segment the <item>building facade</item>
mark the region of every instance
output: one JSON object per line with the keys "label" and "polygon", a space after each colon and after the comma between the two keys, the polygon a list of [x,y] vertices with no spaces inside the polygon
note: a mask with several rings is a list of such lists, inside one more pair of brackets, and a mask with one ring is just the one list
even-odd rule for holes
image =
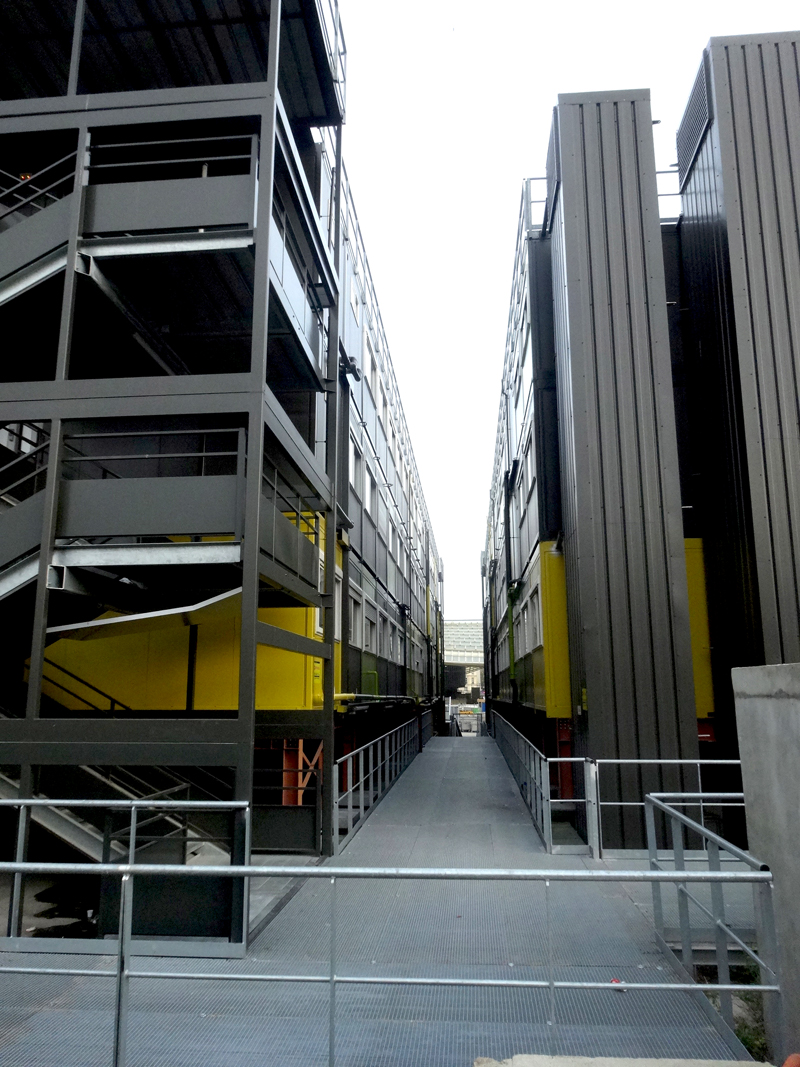
{"label": "building facade", "polygon": [[[732,666],[797,659],[800,634],[794,578],[796,567],[793,485],[800,484],[795,350],[800,302],[793,162],[800,148],[800,98],[791,74],[796,34],[711,40],[677,137],[681,216],[660,221],[648,91],[560,95],[554,114],[545,179],[525,183],[517,246],[483,574],[487,677],[491,708],[508,719],[548,755],[655,761],[737,756],[730,674]],[[611,800],[638,799],[641,792],[685,784],[674,764],[620,768]],[[637,844],[638,819],[603,815],[606,844]],[[717,779],[708,771],[703,782],[712,789]]]}
{"label": "building facade", "polygon": [[[86,797],[148,796],[174,788],[186,796],[251,802],[253,849],[332,853],[340,825],[330,799],[336,758],[435,702],[441,691],[440,567],[342,158],[346,53],[337,7],[326,0],[246,0],[217,10],[147,9],[126,0],[79,0],[78,4],[12,6],[0,13],[0,319],[5,340],[0,373],[0,611],[7,640],[0,726],[0,790],[4,796]],[[231,857],[244,857],[248,844],[238,815],[224,845]],[[63,826],[33,827],[31,848],[44,855]],[[238,929],[232,903],[221,925]]]}

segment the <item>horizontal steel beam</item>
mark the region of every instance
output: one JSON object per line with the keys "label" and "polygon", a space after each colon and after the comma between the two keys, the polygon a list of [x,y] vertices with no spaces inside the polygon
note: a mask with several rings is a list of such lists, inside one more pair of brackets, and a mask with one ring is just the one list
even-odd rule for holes
{"label": "horizontal steel beam", "polygon": [[60,863],[0,861],[0,873],[47,874],[96,874],[150,876],[175,875],[186,877],[281,877],[408,880],[568,882],[625,883],[633,882],[696,883],[756,883],[773,881],[770,871],[733,872],[705,871],[662,871],[640,870],[615,871],[590,869],[533,870],[529,869],[419,868],[382,868],[326,866],[317,867],[229,865],[113,864]]}
{"label": "horizontal steel beam", "polygon": [[96,258],[159,254],[194,251],[214,251],[238,249],[251,246],[254,242],[254,234],[252,230],[237,230],[174,234],[84,239],[79,242],[79,253]]}
{"label": "horizontal steel beam", "polygon": [[258,621],[256,625],[256,635],[258,644],[274,647],[293,652],[325,659],[330,659],[330,645],[264,622]]}
{"label": "horizontal steel beam", "polygon": [[195,564],[234,564],[241,561],[241,543],[232,541],[221,542],[197,542],[154,544],[77,545],[57,547],[53,552],[53,565],[75,567],[117,567]]}

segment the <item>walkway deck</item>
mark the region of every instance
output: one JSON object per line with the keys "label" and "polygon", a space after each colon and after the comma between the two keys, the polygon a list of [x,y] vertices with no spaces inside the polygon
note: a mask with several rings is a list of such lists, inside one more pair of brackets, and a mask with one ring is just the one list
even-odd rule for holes
{"label": "walkway deck", "polygon": [[[470,1067],[479,1055],[499,1059],[522,1053],[732,1060],[736,1058],[689,994],[682,993],[561,991],[556,994],[556,1026],[548,1026],[548,991],[462,988],[346,986],[337,989],[337,1066],[342,1067]],[[541,884],[340,881],[337,890],[338,974],[539,979],[548,974],[544,890]],[[500,752],[490,738],[433,738],[336,862],[346,865],[555,868],[592,865],[588,857],[546,856]],[[328,990],[321,986],[139,980],[133,987],[128,1063],[134,1067],[320,1067],[327,1063]],[[5,1067],[89,1067],[109,1064],[113,988],[108,979],[0,976],[0,1066]],[[651,926],[623,885],[552,884],[550,894],[556,979],[672,981],[671,969],[655,945]],[[326,974],[328,969],[330,883],[311,879],[260,935],[245,961],[147,960],[147,969]],[[110,960],[72,956],[73,965],[102,969]]]}

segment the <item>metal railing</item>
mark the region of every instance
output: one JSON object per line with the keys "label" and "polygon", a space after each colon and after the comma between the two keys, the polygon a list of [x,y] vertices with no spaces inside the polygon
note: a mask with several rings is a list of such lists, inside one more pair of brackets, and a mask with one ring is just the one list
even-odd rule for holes
{"label": "metal railing", "polygon": [[[702,985],[679,973],[679,982],[578,981],[556,980],[551,912],[551,882],[587,882],[602,885],[624,883],[708,884],[721,890],[724,885],[746,883],[769,889],[773,877],[769,871],[666,871],[662,869],[643,871],[493,869],[244,866],[178,866],[166,864],[70,864],[0,862],[0,873],[11,873],[15,879],[34,874],[103,874],[121,879],[119,922],[114,969],[0,966],[0,974],[57,975],[112,979],[115,983],[113,1047],[109,1058],[114,1067],[124,1067],[127,1061],[130,982],[141,979],[218,982],[307,983],[328,987],[328,1065],[336,1064],[336,990],[341,986],[450,987],[517,990],[538,989],[548,993],[547,1030],[552,1044],[556,1030],[555,994],[561,990],[581,990],[618,993],[623,990],[683,992],[706,1004],[710,1013],[716,1014],[705,998],[710,994],[722,995],[737,992],[780,993],[777,981],[748,985],[730,982]],[[437,977],[337,974],[337,884],[339,879],[374,880],[543,882],[544,894],[546,959],[536,963],[544,966],[546,977],[526,979]],[[329,969],[323,974],[156,970],[134,969],[135,943],[132,936],[134,878],[166,876],[198,877],[265,878],[322,878],[329,881]]]}
{"label": "metal railing", "polygon": [[419,719],[415,718],[337,760],[335,764],[333,786],[334,846],[338,854],[363,825],[365,820],[420,751]]}
{"label": "metal railing", "polygon": [[[190,178],[204,178],[242,173],[256,174],[259,139],[256,133],[244,133],[234,134],[92,144],[89,167],[91,184],[179,177]],[[142,174],[141,168],[151,168]]]}
{"label": "metal railing", "polygon": [[[549,854],[563,851],[574,852],[581,848],[597,857],[608,852],[603,840],[603,810],[637,809],[642,818],[641,841],[646,841],[645,807],[648,790],[642,780],[642,772],[649,767],[658,779],[670,770],[682,776],[688,770],[696,777],[696,792],[682,795],[695,797],[692,804],[698,808],[701,825],[705,826],[710,809],[725,807],[743,807],[743,800],[710,801],[711,794],[703,792],[702,772],[704,767],[741,767],[740,760],[678,759],[594,759],[587,757],[547,757],[497,712],[492,715],[493,735],[515,779],[538,832]],[[585,839],[582,846],[576,831],[575,844],[554,843],[553,816],[560,809],[568,812],[583,809],[582,828]],[[624,767],[636,772],[637,782],[633,784],[641,799],[604,799],[604,784],[610,781],[608,772],[613,768],[618,772]],[[565,771],[572,770],[573,778],[569,788],[565,790]],[[554,792],[553,778],[557,784]]]}
{"label": "metal railing", "polygon": [[[183,833],[185,839],[193,844],[228,841],[232,838],[206,835],[193,826],[191,839],[188,815],[193,812],[223,812],[232,814],[238,811],[244,812],[244,855],[250,855],[251,811],[248,801],[168,799],[170,795],[183,788],[182,783],[144,798],[134,799],[56,799],[47,797],[25,798],[0,798],[0,809],[11,808],[18,810],[14,863],[0,865],[0,873],[10,871],[13,876],[7,916],[7,935],[12,938],[20,938],[23,904],[23,878],[31,864],[24,861],[32,812],[36,809],[72,812],[76,810],[99,812],[104,816],[103,839],[103,857],[107,862],[116,843],[118,849],[125,840],[129,865],[135,861],[137,847],[174,837],[175,829]],[[52,874],[70,874],[77,865],[85,869],[84,873],[100,874],[103,864],[53,864],[46,865]],[[114,829],[112,823],[113,813],[122,811],[130,812],[128,827]],[[142,834],[142,830],[164,820],[170,825],[169,833]],[[169,874],[181,870],[181,864],[166,865]],[[139,819],[139,811],[157,812],[144,820]],[[246,937],[246,913],[242,937]],[[88,829],[94,829],[93,824],[87,824]]]}
{"label": "metal railing", "polygon": [[0,168],[0,222],[19,212],[24,216],[43,209],[72,192],[75,178],[75,168],[74,161],[77,155],[77,151],[72,151],[34,174],[16,177]]}
{"label": "metal railing", "polygon": [[[703,798],[707,801],[743,800],[743,794],[696,794],[664,793],[648,795],[645,799],[649,864],[651,872],[667,870],[658,854],[655,812],[660,811],[667,817],[671,831],[673,869],[679,915],[682,967],[690,972],[693,961],[693,939],[689,904],[693,905],[712,923],[721,1015],[732,1030],[734,1023],[729,951],[731,942],[759,967],[761,986],[761,992],[778,992],[778,969],[771,880],[754,880],[757,953],[727,924],[723,887],[718,881],[710,882],[710,908],[689,890],[686,881],[680,878],[679,872],[686,872],[686,853],[684,836],[687,831],[704,838],[709,873],[721,872],[721,852],[753,872],[764,873],[770,871],[767,865],[690,818],[676,807]],[[652,885],[654,922],[661,946],[668,952],[661,885],[657,880]],[[768,1019],[780,1009],[774,1002],[765,1013]]]}
{"label": "metal railing", "polygon": [[90,692],[95,699],[100,698],[108,702],[108,708],[103,707],[87,697],[82,695],[64,681],[60,681],[46,673],[43,674],[43,680],[60,691],[76,699],[90,709],[112,717],[116,710],[131,712],[132,708],[115,697],[99,688],[55,662],[45,657],[43,663],[54,672],[59,672]]}
{"label": "metal railing", "polygon": [[[523,799],[531,814],[534,825],[549,854],[554,851],[552,824],[552,804],[567,803],[563,798],[551,797],[550,764],[571,763],[586,763],[582,758],[548,758],[507,721],[495,712],[492,717],[494,737],[519,788]],[[575,803],[575,799],[569,798],[569,804]],[[577,803],[587,803],[579,798]],[[592,795],[587,788],[586,795]]]}

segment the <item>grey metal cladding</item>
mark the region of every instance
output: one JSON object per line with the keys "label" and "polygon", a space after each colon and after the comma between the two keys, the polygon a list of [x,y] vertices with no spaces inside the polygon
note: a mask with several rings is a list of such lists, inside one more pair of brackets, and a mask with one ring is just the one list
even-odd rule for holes
{"label": "grey metal cladding", "polygon": [[708,54],[705,52],[678,130],[676,140],[679,182],[682,189],[712,118],[711,95],[708,80]]}
{"label": "grey metal cladding", "polygon": [[558,109],[554,107],[550,138],[548,146],[546,165],[546,198],[544,224],[544,229],[547,233],[552,226],[560,180],[560,155],[558,125]]}
{"label": "grey metal cladding", "polygon": [[798,358],[800,354],[800,247],[798,243],[798,183],[800,179],[800,87],[797,52],[800,32],[761,36],[711,39],[709,48],[724,191],[720,210],[726,218],[733,314],[736,338],[764,647],[765,663],[794,662],[800,659],[800,551],[796,541],[800,520],[800,459]]}
{"label": "grey metal cladding", "polygon": [[581,700],[580,686],[587,688],[589,737],[592,754],[625,757],[691,757],[697,752],[693,680],[670,355],[649,93],[644,90],[559,97],[561,189],[553,231],[553,273],[565,547],[569,601],[570,652],[579,651],[573,663],[573,703]]}

